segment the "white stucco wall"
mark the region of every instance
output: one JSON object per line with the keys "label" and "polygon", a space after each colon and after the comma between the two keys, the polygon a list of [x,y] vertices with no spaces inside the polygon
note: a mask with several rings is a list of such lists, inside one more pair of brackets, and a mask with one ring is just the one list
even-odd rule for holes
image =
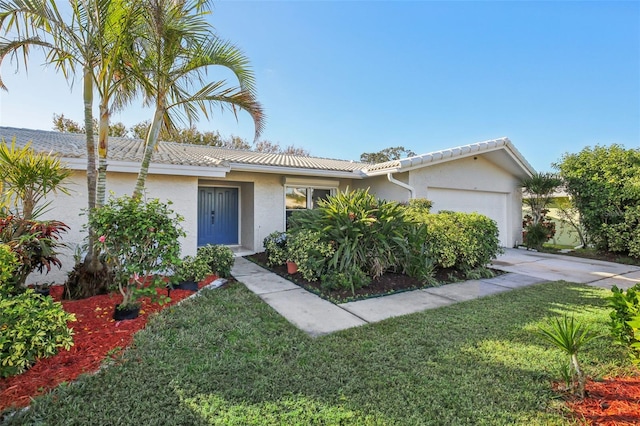
{"label": "white stucco wall", "polygon": [[[434,202],[433,211],[448,210],[467,212],[477,212],[488,215],[499,223],[501,244],[510,247],[521,240],[521,192],[518,185],[519,179],[501,167],[479,155],[475,157],[469,157],[420,168],[407,172],[394,174],[392,178],[414,187],[416,198],[426,198]],[[382,199],[406,202],[410,197],[409,191],[389,181],[386,175],[354,182],[354,188],[370,188],[370,192]]]}
{"label": "white stucco wall", "polygon": [[[73,268],[74,264],[73,254],[77,246],[82,244],[86,234],[83,230],[83,226],[86,222],[86,216],[81,214],[87,206],[87,199],[86,176],[84,172],[74,172],[69,185],[71,191],[70,195],[60,194],[52,198],[51,209],[41,218],[61,220],[71,228],[68,233],[63,234],[63,241],[70,247],[62,250],[60,258],[63,265],[61,271],[56,268],[47,274],[32,273],[26,283],[49,281],[60,283],[65,282],[67,272]],[[159,198],[162,202],[173,201],[171,208],[186,219],[180,224],[188,235],[180,241],[183,256],[195,254],[197,247],[197,177],[150,175],[146,183],[146,196],[150,198]],[[107,190],[118,196],[132,193],[135,183],[136,175],[123,173],[108,173],[107,180]]]}

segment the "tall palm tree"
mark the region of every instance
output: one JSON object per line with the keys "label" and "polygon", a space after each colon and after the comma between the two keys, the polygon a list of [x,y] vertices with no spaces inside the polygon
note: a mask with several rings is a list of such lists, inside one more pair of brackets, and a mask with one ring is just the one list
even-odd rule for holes
{"label": "tall palm tree", "polygon": [[[254,120],[256,138],[261,134],[264,124],[264,115],[262,107],[256,99],[254,76],[248,65],[249,61],[237,47],[215,36],[210,25],[205,19],[208,9],[208,1],[190,0],[179,1],[169,0],[150,0],[144,2],[145,12],[137,32],[140,36],[138,45],[140,58],[134,73],[142,89],[147,103],[155,107],[153,119],[147,136],[144,156],[139,173],[133,195],[138,198],[142,195],[152,155],[157,145],[162,125],[169,131],[176,130],[176,120],[182,121],[186,118],[190,124],[198,119],[199,111],[206,117],[213,106],[230,109],[237,116],[237,109],[246,110]],[[213,66],[222,66],[232,71],[239,82],[239,87],[229,87],[224,80],[209,82],[205,81],[207,69]]]}
{"label": "tall palm tree", "polygon": [[[109,101],[122,85],[122,78],[114,78],[123,73],[122,60],[124,47],[129,45],[126,35],[120,35],[137,15],[130,12],[135,2],[124,0],[73,0],[69,2],[70,13],[67,17],[61,12],[55,0],[10,0],[0,2],[0,31],[16,36],[12,39],[1,37],[0,42],[0,66],[6,57],[17,58],[20,52],[26,69],[30,47],[39,47],[45,52],[47,61],[61,71],[66,78],[72,80],[77,71],[81,73],[82,82],[87,155],[87,190],[89,211],[96,207],[97,177],[93,111],[94,85],[98,87],[101,96],[100,149],[101,163],[106,177],[106,164],[108,125],[108,114],[102,115],[102,111],[109,111]],[[88,296],[101,291],[105,287],[103,267],[94,252],[93,233],[89,228],[89,241],[87,255],[83,264],[85,280],[77,284],[80,288],[79,295]],[[117,104],[122,106],[130,94],[117,97]],[[7,89],[0,78],[0,88]],[[127,91],[120,90],[121,95]]]}

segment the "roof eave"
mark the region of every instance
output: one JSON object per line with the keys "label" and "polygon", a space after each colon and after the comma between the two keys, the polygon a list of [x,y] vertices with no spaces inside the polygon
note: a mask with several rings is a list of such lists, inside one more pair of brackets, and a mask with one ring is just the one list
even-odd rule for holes
{"label": "roof eave", "polygon": [[307,176],[332,177],[346,179],[362,179],[367,176],[360,170],[347,171],[333,170],[329,170],[302,168],[292,167],[272,166],[238,163],[230,163],[230,167],[231,171],[251,172],[277,174],[302,175]]}
{"label": "roof eave", "polygon": [[[200,166],[173,164],[152,163],[149,167],[148,174],[162,175],[185,176],[207,177],[216,178],[224,178],[231,168],[227,166]],[[140,168],[140,163],[136,162],[116,161],[110,160],[108,166],[107,172],[138,173]],[[87,159],[77,158],[63,158],[60,159],[70,168],[74,170],[86,170],[87,166]]]}

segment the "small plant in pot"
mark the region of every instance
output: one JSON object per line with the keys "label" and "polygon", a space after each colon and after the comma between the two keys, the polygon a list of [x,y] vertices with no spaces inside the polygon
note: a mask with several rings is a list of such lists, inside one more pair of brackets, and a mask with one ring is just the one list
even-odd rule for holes
{"label": "small plant in pot", "polygon": [[231,274],[231,270],[235,261],[234,255],[231,249],[223,245],[214,245],[208,244],[197,249],[197,257],[202,259],[209,265],[209,274],[214,273],[219,277],[228,278]]}
{"label": "small plant in pot", "polygon": [[174,289],[179,289],[193,291],[198,291],[198,283],[207,277],[212,272],[206,259],[200,256],[186,256],[176,268],[176,275],[173,280],[178,282],[170,285]]}
{"label": "small plant in pot", "polygon": [[[140,307],[139,298],[146,296],[157,303],[164,303],[168,298],[159,294],[157,289],[166,285],[163,275],[163,271],[172,270],[180,261],[180,249],[179,238],[185,235],[184,231],[176,224],[183,220],[181,216],[176,214],[165,204],[156,199],[145,201],[138,198],[124,196],[119,198],[112,198],[103,206],[90,212],[89,223],[97,236],[96,248],[103,256],[114,277],[114,283],[123,298],[121,303],[115,307],[114,319],[128,319],[135,318]],[[129,315],[120,315],[130,311]]]}

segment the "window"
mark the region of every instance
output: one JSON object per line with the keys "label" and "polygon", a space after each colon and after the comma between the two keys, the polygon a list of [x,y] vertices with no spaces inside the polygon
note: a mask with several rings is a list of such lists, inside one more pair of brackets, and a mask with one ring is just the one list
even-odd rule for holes
{"label": "window", "polygon": [[319,201],[326,198],[332,194],[334,190],[326,188],[303,187],[285,186],[285,202],[286,216],[287,224],[291,214],[296,210],[305,209],[312,209],[317,207]]}

